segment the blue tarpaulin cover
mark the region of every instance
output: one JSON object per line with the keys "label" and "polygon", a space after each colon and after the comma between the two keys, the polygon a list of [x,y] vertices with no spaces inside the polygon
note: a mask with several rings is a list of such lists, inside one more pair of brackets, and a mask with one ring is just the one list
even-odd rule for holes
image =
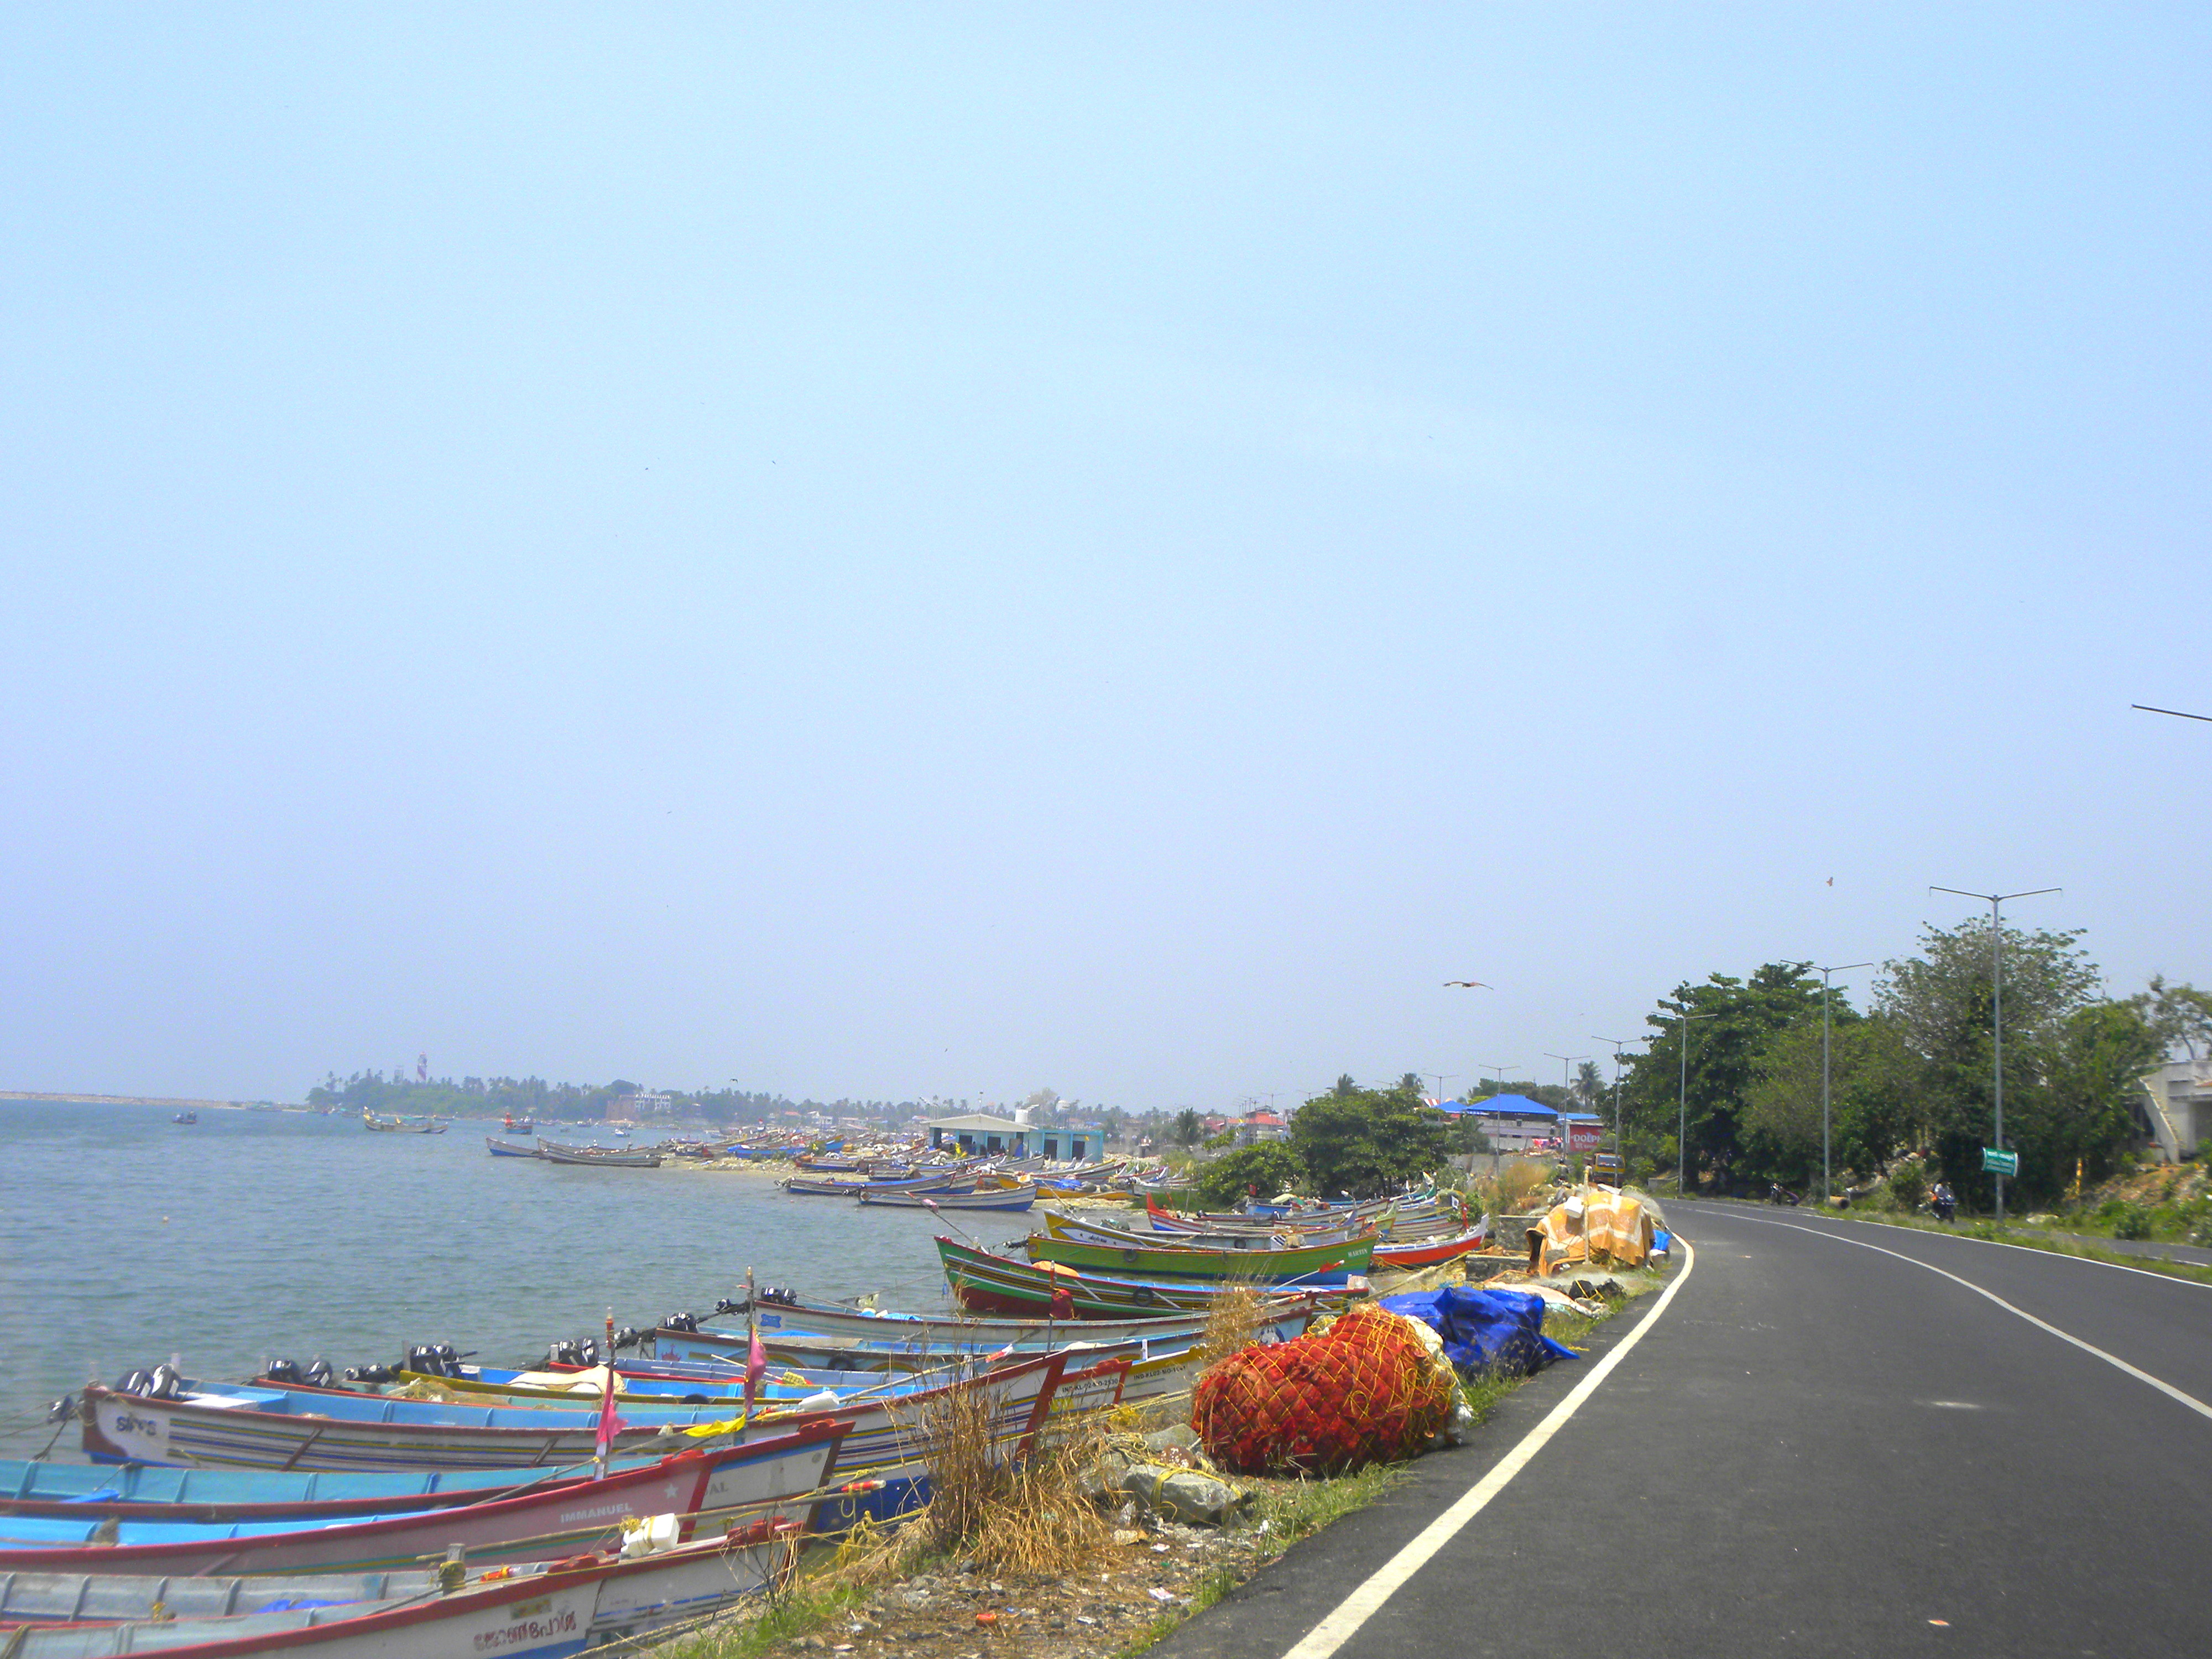
{"label": "blue tarpaulin cover", "polygon": [[1560,1117],[1560,1113],[1528,1097],[1517,1094],[1501,1094],[1477,1101],[1455,1101],[1442,1103],[1441,1109],[1452,1114],[1472,1113],[1489,1115],[1547,1120]]}
{"label": "blue tarpaulin cover", "polygon": [[1499,1367],[1515,1374],[1535,1371],[1556,1359],[1576,1358],[1572,1351],[1540,1334],[1546,1301],[1534,1293],[1457,1284],[1431,1291],[1408,1292],[1380,1299],[1384,1310],[1420,1320],[1441,1335],[1446,1357],[1463,1373]]}

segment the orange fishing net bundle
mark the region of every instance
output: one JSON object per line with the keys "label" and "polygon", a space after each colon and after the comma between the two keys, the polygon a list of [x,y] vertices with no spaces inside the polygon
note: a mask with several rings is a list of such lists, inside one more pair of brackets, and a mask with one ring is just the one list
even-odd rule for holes
{"label": "orange fishing net bundle", "polygon": [[1325,1333],[1274,1346],[1249,1347],[1209,1367],[1194,1388],[1192,1424],[1209,1459],[1225,1470],[1249,1474],[1274,1472],[1335,1474],[1408,1455],[1422,1448],[1450,1416],[1456,1386],[1450,1368],[1436,1363],[1408,1321],[1376,1307],[1363,1307],[1346,1315]]}

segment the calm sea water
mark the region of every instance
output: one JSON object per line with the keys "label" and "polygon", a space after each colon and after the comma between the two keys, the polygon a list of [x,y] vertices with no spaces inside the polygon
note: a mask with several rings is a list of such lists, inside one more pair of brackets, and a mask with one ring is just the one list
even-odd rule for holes
{"label": "calm sea water", "polygon": [[[198,1127],[172,1126],[167,1109],[0,1102],[0,1455],[27,1455],[46,1443],[45,1403],[84,1382],[178,1356],[186,1376],[241,1379],[272,1357],[394,1363],[409,1343],[448,1341],[495,1364],[534,1362],[554,1338],[598,1334],[611,1308],[617,1324],[647,1327],[673,1310],[706,1311],[741,1288],[746,1270],[818,1299],[881,1292],[883,1307],[930,1312],[950,1307],[931,1237],[955,1228],[926,1211],[866,1210],[848,1200],[788,1197],[762,1172],[598,1170],[489,1157],[483,1139],[498,1124],[456,1121],[445,1135],[367,1133],[356,1118],[204,1110]],[[1024,1217],[957,1217],[985,1245],[1025,1232]],[[64,1434],[54,1454],[74,1455],[74,1431]]]}

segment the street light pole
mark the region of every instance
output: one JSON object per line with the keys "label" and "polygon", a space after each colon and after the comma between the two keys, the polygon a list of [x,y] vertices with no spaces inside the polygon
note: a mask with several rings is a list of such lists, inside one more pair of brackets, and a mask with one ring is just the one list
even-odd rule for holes
{"label": "street light pole", "polygon": [[[2005,894],[1984,894],[1931,885],[1929,891],[1942,891],[1988,901],[1992,906],[1993,1022],[1993,1083],[1994,1131],[1997,1151],[2004,1150],[2002,1107],[2002,944],[2001,903],[2004,900],[2063,891],[2058,887]],[[1994,1175],[1996,1224],[2001,1229],[2004,1222],[2004,1176],[1999,1173]]]}
{"label": "street light pole", "polygon": [[1437,1103],[1440,1108],[1443,1103],[1443,1083],[1449,1080],[1455,1080],[1460,1074],[1439,1073],[1441,1074],[1422,1074],[1436,1080],[1437,1087]]}
{"label": "street light pole", "polygon": [[1621,1049],[1636,1040],[1613,1039],[1593,1034],[1591,1040],[1606,1042],[1615,1047],[1615,1075],[1613,1082],[1613,1133],[1616,1157],[1620,1163],[1619,1173],[1625,1187],[1626,1176],[1626,1168],[1620,1114],[1620,1092]]}
{"label": "street light pole", "polygon": [[1820,968],[1823,981],[1822,1017],[1823,1208],[1826,1208],[1832,1198],[1830,1109],[1830,974],[1875,964],[1870,962]]}
{"label": "street light pole", "polygon": [[1678,1197],[1685,1195],[1686,1175],[1686,1079],[1687,1025],[1690,1022],[1717,1018],[1717,1014],[1697,1014],[1679,1013],[1676,1017],[1681,1026],[1680,1036],[1680,1072],[1678,1085]]}
{"label": "street light pole", "polygon": [[[1563,1068],[1563,1093],[1571,1097],[1569,1086],[1570,1067],[1572,1064],[1592,1057],[1560,1055],[1546,1051],[1547,1057],[1560,1059]],[[1562,1153],[1571,1158],[1571,1128],[1568,1127],[1562,1137]],[[1562,1113],[1563,1120],[1567,1114]]]}

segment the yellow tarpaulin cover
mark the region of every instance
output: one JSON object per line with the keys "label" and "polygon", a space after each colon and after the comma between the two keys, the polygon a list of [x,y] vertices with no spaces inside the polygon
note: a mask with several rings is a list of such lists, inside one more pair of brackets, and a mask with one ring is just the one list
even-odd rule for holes
{"label": "yellow tarpaulin cover", "polygon": [[1653,1224],[1638,1200],[1606,1186],[1588,1186],[1553,1208],[1528,1234],[1529,1270],[1543,1276],[1579,1262],[1601,1259],[1626,1268],[1639,1266],[1646,1260],[1653,1243]]}

